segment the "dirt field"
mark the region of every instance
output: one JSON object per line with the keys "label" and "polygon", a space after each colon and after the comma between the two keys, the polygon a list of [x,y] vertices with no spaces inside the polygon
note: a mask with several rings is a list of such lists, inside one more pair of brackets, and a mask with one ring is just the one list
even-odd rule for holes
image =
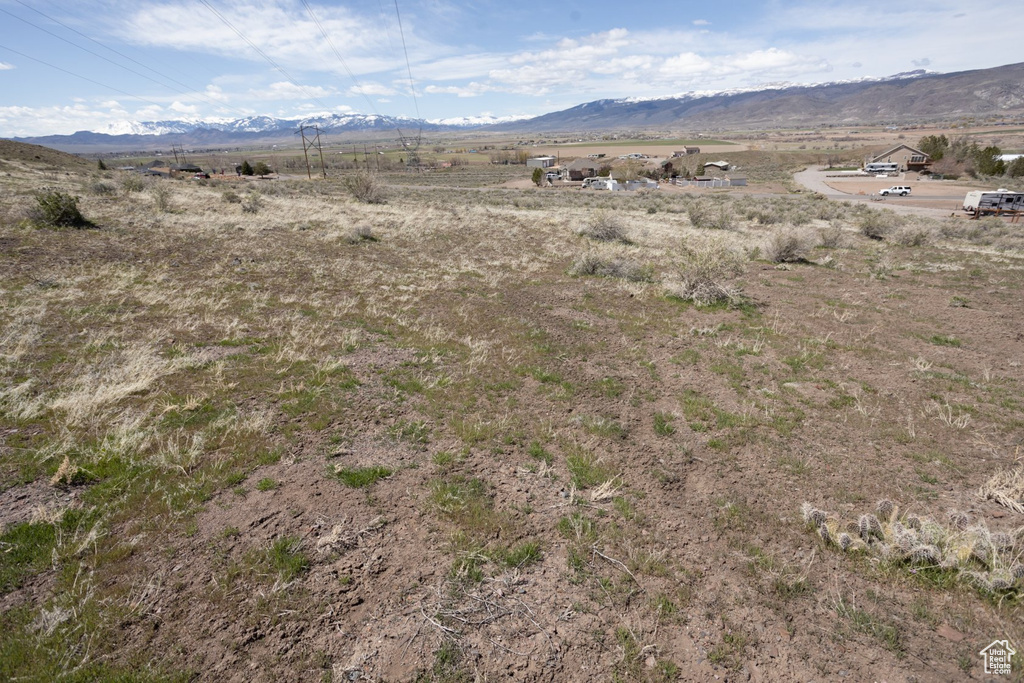
{"label": "dirt field", "polygon": [[[501,187],[503,176],[475,191],[443,186],[465,172],[388,184],[385,203],[358,202],[344,181],[237,183],[154,180],[138,188],[124,175],[79,170],[57,178],[21,165],[0,183],[0,575],[0,680],[372,681],[986,680],[979,651],[997,638],[1022,641],[1020,463],[1024,438],[1023,236],[1018,225],[921,218],[813,196],[765,196],[791,182],[771,179],[747,192],[604,193]],[[36,197],[55,187],[79,196],[86,229],[49,227]],[[745,162],[769,180],[780,174],[777,158]]]}

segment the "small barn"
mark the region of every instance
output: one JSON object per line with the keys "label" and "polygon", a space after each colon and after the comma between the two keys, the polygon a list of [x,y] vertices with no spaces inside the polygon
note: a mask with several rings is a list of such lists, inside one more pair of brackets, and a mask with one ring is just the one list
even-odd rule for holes
{"label": "small barn", "polygon": [[556,157],[552,156],[540,156],[536,157],[528,158],[526,164],[527,168],[549,168],[555,165],[557,161]]}

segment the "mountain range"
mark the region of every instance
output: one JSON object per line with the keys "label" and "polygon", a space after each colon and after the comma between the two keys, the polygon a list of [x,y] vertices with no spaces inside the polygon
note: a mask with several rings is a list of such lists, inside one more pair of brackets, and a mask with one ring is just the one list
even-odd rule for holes
{"label": "mountain range", "polygon": [[191,148],[286,144],[295,142],[300,126],[317,126],[325,136],[403,136],[472,130],[500,133],[596,132],[617,130],[696,131],[737,130],[882,124],[899,125],[963,120],[1005,119],[1024,116],[1024,62],[994,68],[946,74],[914,71],[884,78],[812,85],[772,84],[742,90],[690,93],[661,98],[602,99],[537,117],[500,120],[492,117],[463,118],[431,121],[367,114],[330,114],[292,120],[261,116],[233,120],[128,122],[100,131],[80,131],[73,134],[15,139],[75,153],[165,149],[175,144]]}
{"label": "mountain range", "polygon": [[989,69],[943,74],[917,71],[883,79],[833,83],[811,86],[778,85],[740,91],[729,91],[711,94],[691,94],[655,99],[631,99],[599,100],[524,121],[493,125],[492,130],[531,132],[617,130],[721,130],[814,127],[832,125],[901,125],[931,122],[952,122],[963,119],[1010,118],[1024,116],[1024,62]]}

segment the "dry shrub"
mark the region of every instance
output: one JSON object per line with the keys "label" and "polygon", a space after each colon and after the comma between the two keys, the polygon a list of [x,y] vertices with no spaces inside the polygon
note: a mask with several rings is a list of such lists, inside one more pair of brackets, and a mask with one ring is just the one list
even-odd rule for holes
{"label": "dry shrub", "polygon": [[627,235],[627,231],[620,217],[605,211],[599,211],[594,214],[589,222],[577,231],[581,235],[598,241],[609,242],[619,242],[630,245],[631,241]]}
{"label": "dry shrub", "polygon": [[633,282],[653,282],[653,268],[624,257],[606,257],[593,252],[587,252],[577,257],[570,267],[569,273],[578,276],[593,276],[618,278]]}
{"label": "dry shrub", "polygon": [[818,231],[819,242],[820,246],[827,248],[844,248],[846,244],[846,240],[842,226],[838,221],[833,220],[827,227],[820,228]]}
{"label": "dry shrub", "polygon": [[386,202],[387,196],[387,187],[378,175],[368,172],[360,172],[345,177],[343,183],[348,192],[358,201],[369,204],[382,204]]}
{"label": "dry shrub", "polygon": [[126,194],[141,192],[145,187],[145,183],[143,179],[140,175],[133,173],[127,173],[121,177],[120,183],[122,191]]}
{"label": "dry shrub", "polygon": [[881,240],[891,233],[898,226],[898,222],[894,214],[881,212],[876,210],[868,210],[859,218],[857,223],[859,231],[865,236],[871,239]]}
{"label": "dry shrub", "polygon": [[728,230],[734,227],[732,210],[726,203],[720,202],[716,205],[710,201],[702,198],[691,203],[687,210],[688,216],[692,225],[698,229],[711,229]]}
{"label": "dry shrub", "polygon": [[263,206],[263,200],[261,194],[256,191],[251,191],[241,203],[241,208],[244,213],[257,214]]}
{"label": "dry shrub", "polygon": [[90,193],[97,196],[113,196],[116,194],[117,190],[116,186],[112,183],[104,181],[96,181],[89,186]]}
{"label": "dry shrub", "polygon": [[366,241],[376,242],[377,238],[372,234],[372,227],[368,224],[361,224],[354,227],[343,236],[342,240],[348,244],[357,244]]}
{"label": "dry shrub", "polygon": [[679,281],[667,287],[667,294],[702,306],[724,303],[734,306],[743,300],[741,290],[728,281],[743,273],[745,260],[744,256],[720,240],[695,240],[691,243],[683,244],[682,257],[679,263]]}
{"label": "dry shrub", "polygon": [[815,245],[815,240],[809,234],[792,230],[783,230],[772,234],[764,248],[765,258],[774,263],[783,263],[802,262],[807,260],[807,255]]}
{"label": "dry shrub", "polygon": [[158,182],[154,182],[149,185],[149,192],[153,199],[154,205],[158,212],[165,213],[171,211],[171,192],[169,187],[162,183]]}
{"label": "dry shrub", "polygon": [[933,242],[935,238],[935,230],[928,226],[920,225],[906,225],[896,230],[891,237],[891,241],[903,246],[913,247],[924,246]]}

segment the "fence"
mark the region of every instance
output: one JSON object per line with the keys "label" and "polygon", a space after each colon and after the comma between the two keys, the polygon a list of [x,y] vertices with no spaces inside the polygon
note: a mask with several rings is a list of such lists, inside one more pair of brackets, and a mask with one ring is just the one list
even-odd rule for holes
{"label": "fence", "polygon": [[674,185],[686,187],[687,186],[693,187],[710,188],[747,186],[747,178],[716,178],[689,180],[680,178],[673,178],[670,182]]}

